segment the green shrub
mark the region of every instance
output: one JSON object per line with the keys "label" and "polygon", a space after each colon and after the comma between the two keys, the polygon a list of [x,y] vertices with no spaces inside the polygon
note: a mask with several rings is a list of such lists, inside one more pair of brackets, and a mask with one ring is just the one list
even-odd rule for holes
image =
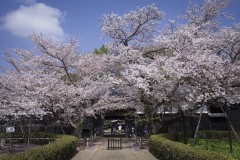
{"label": "green shrub", "polygon": [[159,159],[170,160],[227,160],[228,158],[215,152],[208,151],[196,149],[181,143],[172,141],[168,139],[167,140],[167,136],[163,134],[159,134],[161,135],[152,135],[150,138],[150,143],[149,150],[153,155]]}
{"label": "green shrub", "polygon": [[[228,132],[226,131],[206,130],[208,131],[199,131],[197,135],[197,139],[228,139]],[[181,132],[177,132],[175,133],[170,134],[169,133],[168,138],[175,141],[182,142],[183,140],[183,133]],[[187,138],[193,138],[193,136],[192,132],[187,132]],[[236,139],[234,134],[232,133],[234,132],[230,132],[232,139]],[[238,135],[239,136],[240,136],[239,132]]]}
{"label": "green shrub", "polygon": [[23,153],[19,153],[14,155],[8,155],[2,156],[1,155],[0,160],[67,160],[71,158],[76,151],[76,146],[77,138],[73,136],[61,135],[59,135],[55,141],[49,144],[41,146],[36,148],[30,149],[30,150]]}
{"label": "green shrub", "polygon": [[[228,132],[226,131],[219,131],[213,130],[209,130],[207,131],[200,131],[198,134],[198,138],[201,139],[227,139],[228,137]],[[234,137],[234,136],[233,132],[230,132],[231,136]]]}
{"label": "green shrub", "polygon": [[[0,138],[10,138],[10,133],[0,133]],[[12,138],[22,138],[22,135],[14,133],[12,133]]]}
{"label": "green shrub", "polygon": [[[240,146],[238,142],[236,141],[232,141],[233,152],[231,154],[230,151],[229,141],[226,139],[197,139],[197,142],[195,148],[206,150],[217,152],[226,156],[230,159],[235,160],[240,159]],[[187,145],[193,144],[192,143],[193,139],[189,139],[190,144]]]}

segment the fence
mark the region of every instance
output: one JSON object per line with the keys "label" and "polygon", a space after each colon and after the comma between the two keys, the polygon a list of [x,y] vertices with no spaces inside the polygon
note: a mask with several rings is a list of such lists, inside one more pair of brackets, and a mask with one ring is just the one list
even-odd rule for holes
{"label": "fence", "polygon": [[[1,146],[4,145],[6,140],[10,141],[11,142],[15,140],[24,140],[24,138],[1,138],[0,136],[0,142]],[[55,140],[57,138],[29,138],[29,140],[48,140],[48,143],[50,143],[50,142]]]}
{"label": "fence", "polygon": [[107,146],[108,150],[114,149],[112,150],[117,149],[122,149],[122,138],[108,138],[108,148]]}

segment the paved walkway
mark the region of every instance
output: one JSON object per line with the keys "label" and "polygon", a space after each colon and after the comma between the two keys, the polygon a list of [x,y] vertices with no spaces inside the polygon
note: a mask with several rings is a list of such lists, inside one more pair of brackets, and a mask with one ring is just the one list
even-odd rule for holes
{"label": "paved walkway", "polygon": [[146,149],[139,149],[132,141],[128,141],[128,139],[124,139],[123,142],[123,146],[122,150],[107,150],[107,139],[102,139],[98,141],[92,146],[87,149],[81,150],[75,155],[72,160],[158,160]]}

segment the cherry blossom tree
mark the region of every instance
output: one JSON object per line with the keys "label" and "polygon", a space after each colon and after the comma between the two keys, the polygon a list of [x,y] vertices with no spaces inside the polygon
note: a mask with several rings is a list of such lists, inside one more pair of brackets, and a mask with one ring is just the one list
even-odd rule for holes
{"label": "cherry blossom tree", "polygon": [[130,41],[141,42],[145,42],[151,40],[154,35],[157,31],[157,27],[158,23],[162,20],[165,14],[161,11],[159,11],[157,7],[154,6],[156,5],[150,5],[142,8],[138,8],[134,11],[131,11],[131,12],[122,16],[118,16],[117,14],[112,13],[107,15],[103,15],[100,19],[101,29],[104,35],[112,39],[117,43],[121,43],[125,45],[126,46],[128,46]]}
{"label": "cherry blossom tree", "polygon": [[[180,25],[173,31],[171,27],[168,31],[156,38],[156,46],[157,50],[170,50],[170,54],[167,59],[163,61],[161,56],[158,63],[164,64],[163,68],[172,80],[173,78],[178,86],[176,91],[180,91],[181,95],[186,95],[181,99],[179,99],[179,94],[173,98],[179,100],[177,101],[181,109],[187,111],[199,108],[198,102],[205,102],[210,103],[216,100],[222,99],[224,104],[230,106],[235,103],[239,103],[239,95],[238,78],[238,62],[236,62],[238,55],[239,45],[239,35],[237,27],[239,25],[235,25],[232,27],[224,27],[222,30],[219,24],[219,19],[222,15],[225,16],[222,12],[228,5],[230,1],[205,1],[202,7],[196,5],[187,12],[187,16],[188,24]],[[234,37],[233,34],[237,34]],[[224,103],[225,100],[228,103]]]}
{"label": "cherry blossom tree", "polygon": [[[178,27],[175,32],[160,36],[156,39],[159,49],[167,48],[167,49],[172,51],[173,55],[165,61],[167,72],[178,79],[184,79],[185,82],[190,82],[195,83],[196,87],[204,89],[207,94],[205,98],[218,96],[226,94],[226,90],[232,88],[228,86],[223,87],[232,73],[228,72],[228,66],[232,71],[233,67],[226,55],[235,60],[238,55],[238,33],[236,33],[236,26],[234,29],[226,28],[218,30],[209,30],[209,26],[219,27],[216,20],[221,15],[221,11],[229,5],[229,1],[209,1],[205,1],[203,7],[194,6],[191,11],[188,12],[189,23]],[[236,36],[229,37],[225,36],[228,29],[228,34],[235,33]],[[195,14],[201,12],[205,14]],[[239,100],[236,99],[237,104]]]}
{"label": "cherry blossom tree", "polygon": [[[165,27],[161,33],[156,36],[158,22],[164,18],[164,13],[160,11],[153,5],[143,7],[122,16],[114,14],[104,15],[101,19],[101,26],[104,35],[113,39],[114,43],[107,46],[109,54],[80,54],[77,39],[71,38],[67,43],[59,44],[35,34],[29,37],[36,45],[36,49],[32,51],[17,49],[13,53],[6,53],[6,58],[15,70],[11,70],[0,76],[0,92],[1,112],[28,112],[34,114],[41,112],[45,114],[57,113],[59,117],[72,124],[80,133],[82,121],[86,115],[92,115],[110,110],[129,108],[141,108],[149,113],[149,126],[154,129],[154,114],[173,106],[178,108],[179,117],[190,115],[204,104],[208,104],[218,101],[227,106],[240,102],[239,62],[240,30],[239,24],[222,28],[220,23],[222,17],[229,17],[223,11],[230,4],[229,0],[205,0],[203,6],[193,4],[189,5],[186,15],[181,16],[187,20],[186,24],[177,24],[172,19],[169,25]],[[144,46],[138,48],[134,45]],[[148,41],[147,45],[141,45]]]}
{"label": "cherry blossom tree", "polygon": [[[202,106],[203,102],[210,102],[217,98],[221,97],[227,99],[229,107],[231,103],[239,103],[238,75],[238,63],[229,63],[237,58],[239,50],[239,31],[237,25],[221,29],[220,20],[224,16],[228,16],[222,12],[229,4],[229,0],[223,1],[205,1],[202,8],[194,4],[192,8],[188,8],[187,15],[183,17],[188,19],[188,24],[178,25],[173,30],[172,26],[155,39],[155,44],[151,44],[151,49],[144,53],[144,50],[135,51],[131,48],[128,48],[128,52],[125,56],[134,57],[134,53],[138,52],[138,58],[134,61],[130,61],[122,72],[122,76],[133,86],[137,87],[143,91],[145,96],[152,96],[151,103],[155,100],[156,104],[176,105],[182,111],[190,113]],[[146,53],[151,53],[150,59],[143,58]]]}
{"label": "cherry blossom tree", "polygon": [[[40,35],[33,35],[29,38],[36,44],[36,51],[28,51],[19,49],[15,50],[14,55],[7,53],[7,59],[15,69],[15,71],[8,72],[1,76],[1,92],[5,93],[1,97],[1,102],[5,104],[5,108],[12,109],[9,111],[19,113],[19,111],[26,112],[30,111],[33,115],[39,113],[40,111],[48,113],[59,113],[58,117],[60,116],[68,122],[74,127],[81,130],[79,127],[87,114],[93,114],[92,103],[96,103],[103,95],[108,93],[109,86],[105,74],[107,58],[103,55],[94,55],[96,54],[82,55],[78,53],[78,44],[76,39],[72,39],[68,42],[64,44],[59,44],[44,38]],[[3,113],[7,113],[5,109]]]}

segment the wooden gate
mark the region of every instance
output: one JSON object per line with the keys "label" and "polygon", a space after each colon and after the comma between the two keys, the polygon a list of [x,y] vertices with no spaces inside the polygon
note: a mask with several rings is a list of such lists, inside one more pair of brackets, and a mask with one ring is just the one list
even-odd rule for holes
{"label": "wooden gate", "polygon": [[107,146],[108,150],[110,150],[113,149],[111,150],[118,149],[122,149],[122,138],[115,138],[111,137],[111,139],[109,136],[108,141],[108,148]]}

